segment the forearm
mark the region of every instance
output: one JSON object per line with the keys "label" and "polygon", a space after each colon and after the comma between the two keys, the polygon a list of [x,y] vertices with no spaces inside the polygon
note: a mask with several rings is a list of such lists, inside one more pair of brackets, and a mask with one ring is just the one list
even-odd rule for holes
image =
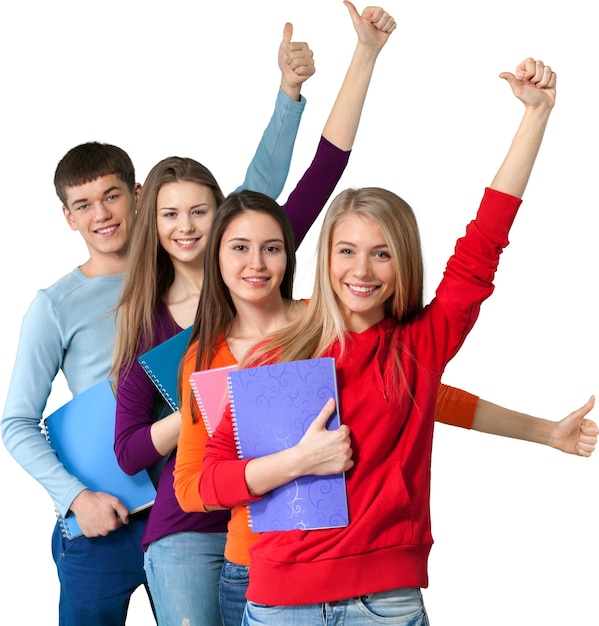
{"label": "forearm", "polygon": [[160,460],[169,450],[163,453],[162,449],[168,447],[162,440],[160,426],[158,431],[159,435],[156,439],[157,445],[152,431],[154,427],[154,412],[156,407],[161,406],[157,403],[158,393],[154,385],[136,361],[128,372],[121,374],[117,390],[116,399],[117,403],[116,410],[115,441],[114,448],[119,465],[126,473],[133,475],[143,469],[148,469]]}
{"label": "forearm", "polygon": [[178,410],[152,424],[150,431],[151,438],[155,449],[160,455],[165,456],[174,450],[177,445],[181,424],[181,415]]}
{"label": "forearm", "polygon": [[282,91],[278,91],[275,109],[268,125],[264,132],[252,161],[248,168],[244,182],[236,190],[248,189],[266,194],[275,199],[279,196],[285,184],[287,178],[300,121],[305,105],[305,99],[300,97],[299,102],[291,99]]}
{"label": "forearm", "polygon": [[492,182],[490,188],[521,198],[527,186],[545,131],[551,110],[548,106],[542,106],[535,108],[527,107],[516,134],[513,139],[507,155]]}
{"label": "forearm", "polygon": [[328,119],[323,130],[323,136],[335,146],[346,151],[351,150],[356,136],[363,108],[377,58],[380,51],[358,42],[349,67]]}
{"label": "forearm", "polygon": [[251,460],[245,467],[245,479],[248,490],[254,497],[260,497],[280,486],[288,483],[307,473],[301,469],[303,465],[300,457],[297,453],[297,446],[280,452]]}
{"label": "forearm", "polygon": [[479,399],[472,428],[477,431],[546,445],[552,445],[552,437],[556,423],[552,421],[532,416],[505,408],[482,399]]}

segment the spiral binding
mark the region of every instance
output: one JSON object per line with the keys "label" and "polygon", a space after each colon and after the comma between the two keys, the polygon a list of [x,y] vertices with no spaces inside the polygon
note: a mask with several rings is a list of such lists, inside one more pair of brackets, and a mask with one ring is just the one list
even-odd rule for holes
{"label": "spiral binding", "polygon": [[[229,394],[229,399],[231,416],[234,438],[239,460],[244,458],[241,447],[236,416],[233,392],[230,376],[228,377],[227,382]],[[249,529],[253,528],[253,522],[249,503],[246,508]]]}
{"label": "spiral binding", "polygon": [[209,436],[212,437],[213,431],[210,423],[207,417],[204,405],[201,396],[193,378],[194,377],[190,377],[190,384],[195,397],[198,408],[206,429]]}
{"label": "spiral binding", "polygon": [[62,535],[67,539],[72,539],[82,534],[80,531],[76,535],[71,528],[69,521],[63,516],[59,513],[58,509],[55,508],[57,519]]}
{"label": "spiral binding", "polygon": [[239,460],[244,458],[243,453],[241,447],[236,416],[235,406],[232,386],[230,377],[228,377],[227,382],[229,394],[229,398],[231,417],[236,448]]}
{"label": "spiral binding", "polygon": [[172,409],[176,411],[178,407],[174,399],[170,395],[165,388],[159,381],[145,360],[139,362],[140,363],[164,398]]}

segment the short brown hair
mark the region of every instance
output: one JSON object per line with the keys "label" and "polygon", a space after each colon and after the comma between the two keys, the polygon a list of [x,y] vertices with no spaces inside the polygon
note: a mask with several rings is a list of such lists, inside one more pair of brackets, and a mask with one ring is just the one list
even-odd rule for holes
{"label": "short brown hair", "polygon": [[115,175],[124,183],[133,195],[135,185],[135,173],[133,164],[128,154],[120,148],[111,144],[95,142],[88,142],[77,146],[68,151],[58,163],[54,177],[54,183],[57,194],[63,205],[67,206],[66,188],[76,186],[90,182],[102,176]]}

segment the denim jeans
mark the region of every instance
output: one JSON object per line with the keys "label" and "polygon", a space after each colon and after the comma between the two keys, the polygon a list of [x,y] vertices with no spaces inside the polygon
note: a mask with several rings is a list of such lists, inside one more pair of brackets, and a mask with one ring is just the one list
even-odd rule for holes
{"label": "denim jeans", "polygon": [[152,542],[145,553],[144,564],[159,626],[180,626],[184,624],[191,626],[217,626],[221,624],[219,605],[219,582],[222,565],[226,533],[179,532]]}
{"label": "denim jeans", "polygon": [[242,626],[286,626],[290,624],[300,624],[304,626],[325,626],[339,625],[366,626],[374,624],[392,624],[404,626],[428,626],[429,622],[424,608],[420,588],[406,588],[382,592],[336,602],[293,606],[268,606],[247,601]]}
{"label": "denim jeans", "polygon": [[132,516],[128,524],[103,537],[89,538],[82,536],[70,540],[63,537],[58,523],[55,527],[52,538],[52,551],[60,583],[59,626],[124,626],[131,595],[135,589],[146,582],[143,566],[143,552],[141,548],[141,540],[146,524],[146,516]]}
{"label": "denim jeans", "polygon": [[240,565],[229,561],[226,558],[222,567],[219,592],[221,613],[224,626],[241,626],[246,603],[246,593],[249,583],[249,566]]}

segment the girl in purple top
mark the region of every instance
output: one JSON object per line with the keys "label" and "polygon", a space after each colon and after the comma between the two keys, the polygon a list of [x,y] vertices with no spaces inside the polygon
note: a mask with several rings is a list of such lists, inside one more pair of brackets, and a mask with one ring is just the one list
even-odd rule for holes
{"label": "girl in purple top", "polygon": [[[193,323],[203,279],[204,246],[215,214],[224,198],[211,172],[192,159],[172,157],[158,163],[151,171],[143,187],[124,286],[117,313],[118,321],[113,378],[118,381],[115,449],[120,466],[132,475],[141,469],[159,469],[156,501],[150,513],[143,540],[146,573],[160,626],[179,625],[186,619],[192,624],[219,624],[218,585],[223,557],[228,512],[184,514],[175,497],[172,475],[180,426],[180,412],[167,414],[160,420],[160,396],[137,361],[139,355]],[[358,35],[358,42],[346,76],[325,126],[313,161],[284,206],[292,221],[298,246],[332,193],[346,166],[355,137],[370,80],[378,54],[395,28],[395,22],[383,9],[371,7],[360,17],[352,3],[346,3]],[[288,68],[289,82],[298,87],[313,70],[310,50],[295,50],[291,43],[289,53],[295,59],[281,65]]]}

